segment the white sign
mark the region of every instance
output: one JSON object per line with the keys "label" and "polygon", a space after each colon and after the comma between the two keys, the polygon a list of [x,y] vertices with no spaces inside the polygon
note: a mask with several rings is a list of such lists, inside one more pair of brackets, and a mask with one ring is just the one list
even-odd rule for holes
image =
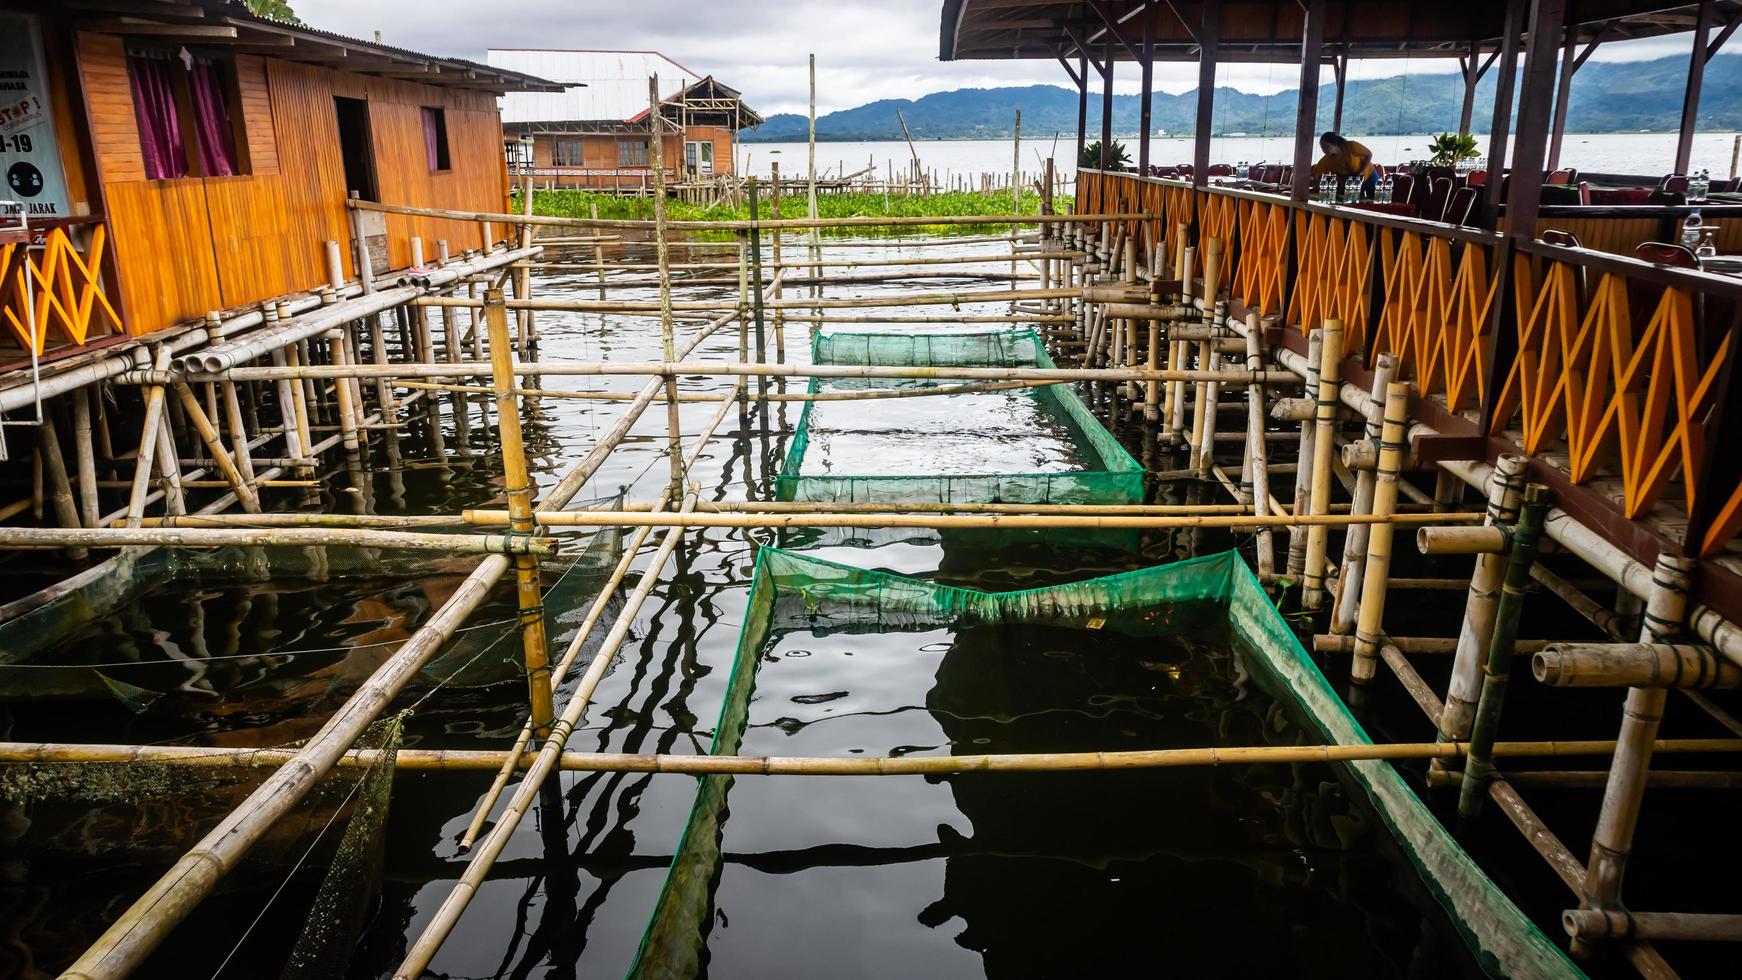
{"label": "white sign", "polygon": [[38,21],[30,15],[0,12],[0,179],[0,200],[17,202],[16,206],[0,205],[0,214],[16,214],[22,207],[33,221],[68,217],[70,213],[67,188],[50,105],[50,94]]}

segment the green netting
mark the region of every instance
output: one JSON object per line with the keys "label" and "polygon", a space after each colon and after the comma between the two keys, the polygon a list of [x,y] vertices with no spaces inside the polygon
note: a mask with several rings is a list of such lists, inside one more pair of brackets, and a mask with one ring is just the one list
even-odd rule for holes
{"label": "green netting", "polygon": [[[1224,606],[1235,648],[1248,671],[1273,698],[1298,706],[1310,727],[1332,744],[1371,744],[1371,740],[1338,697],[1235,551],[1061,586],[999,593],[980,592],[844,565],[766,547],[758,555],[749,604],[710,753],[735,755],[742,739],[761,651],[776,631],[788,626],[816,631],[884,632],[1010,624],[1117,630],[1134,636],[1158,636],[1175,630],[1162,607],[1179,603],[1214,603]],[[1482,872],[1387,761],[1358,761],[1343,764],[1488,975],[1517,978],[1576,978],[1584,975]],[[712,892],[720,865],[722,824],[732,776],[702,776],[698,794],[630,975],[660,980],[698,977],[712,916]]]}
{"label": "green netting", "polygon": [[[1143,469],[1093,415],[1068,386],[1056,385],[1013,391],[938,396],[921,399],[942,414],[960,399],[1003,401],[1028,399],[1065,432],[1083,466],[1056,472],[924,472],[924,463],[917,460],[912,472],[877,472],[887,461],[864,459],[865,472],[806,474],[804,465],[815,435],[813,424],[817,402],[807,401],[775,485],[778,500],[896,502],[1120,503],[1143,502]],[[853,365],[1055,367],[1033,329],[935,334],[843,333],[819,334],[813,342],[813,363]],[[940,382],[914,378],[904,381],[813,378],[808,389],[811,393],[869,387],[936,387]],[[915,432],[915,451],[974,453],[973,431],[950,434],[962,438],[960,443]],[[866,403],[868,415],[877,411],[877,403]]]}

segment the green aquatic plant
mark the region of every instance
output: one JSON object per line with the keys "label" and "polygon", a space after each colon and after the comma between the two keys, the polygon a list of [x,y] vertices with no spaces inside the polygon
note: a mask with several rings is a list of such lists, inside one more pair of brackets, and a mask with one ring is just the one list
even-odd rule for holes
{"label": "green aquatic plant", "polygon": [[[1012,194],[1007,190],[991,192],[955,191],[906,196],[860,191],[818,194],[818,216],[822,218],[875,217],[946,217],[1011,213]],[[575,189],[534,190],[532,202],[534,214],[586,219],[596,205],[601,220],[653,220],[652,197],[625,197]],[[719,202],[709,205],[673,200],[667,202],[667,219],[674,221],[721,221],[749,219],[748,205]],[[758,203],[761,218],[806,218],[808,204],[803,194],[783,195],[778,211],[766,193]],[[904,225],[891,227],[907,232],[936,229],[1002,228],[1008,226]],[[1031,190],[1021,196],[1021,214],[1039,214],[1040,197]],[[1068,210],[1073,199],[1063,196],[1054,198],[1054,210]],[[846,234],[861,234],[878,228],[860,225],[838,230]],[[517,199],[512,207],[517,211],[521,208]]]}

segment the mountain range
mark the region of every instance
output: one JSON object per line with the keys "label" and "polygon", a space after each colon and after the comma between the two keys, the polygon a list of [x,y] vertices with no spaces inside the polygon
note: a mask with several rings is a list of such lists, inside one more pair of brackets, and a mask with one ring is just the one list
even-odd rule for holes
{"label": "mountain range", "polygon": [[[1014,109],[1021,107],[1025,135],[1076,134],[1077,91],[1051,84],[938,92],[916,99],[886,99],[818,116],[817,138],[824,141],[901,140],[898,109],[915,139],[986,139],[1011,137]],[[1678,127],[1687,67],[1686,58],[1670,57],[1642,62],[1588,62],[1575,74],[1566,126],[1569,132],[1673,131]],[[1463,86],[1457,74],[1431,74],[1353,81],[1347,85],[1342,129],[1350,134],[1377,135],[1435,132],[1457,128]],[[1215,134],[1273,135],[1292,131],[1299,91],[1291,89],[1266,96],[1218,86],[1214,98]],[[1713,58],[1706,70],[1698,123],[1701,130],[1742,130],[1742,56]],[[1196,116],[1196,92],[1153,94],[1151,111],[1154,131],[1189,136]],[[770,116],[760,128],[743,130],[740,139],[747,142],[805,141],[809,122],[803,115],[783,113]],[[1139,95],[1114,95],[1114,133],[1127,137],[1139,132]],[[1491,127],[1496,72],[1490,70],[1479,85],[1472,128],[1482,133]],[[1318,129],[1330,129],[1334,89],[1321,87]],[[1100,95],[1090,92],[1088,125],[1093,135],[1099,128]]]}

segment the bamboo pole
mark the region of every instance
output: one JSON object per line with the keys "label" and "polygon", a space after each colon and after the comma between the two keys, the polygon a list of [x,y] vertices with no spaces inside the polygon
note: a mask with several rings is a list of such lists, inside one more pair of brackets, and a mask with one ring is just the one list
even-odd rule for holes
{"label": "bamboo pole", "polygon": [[1488,783],[1495,775],[1490,746],[1497,740],[1499,720],[1509,680],[1514,642],[1523,610],[1524,599],[1530,584],[1530,567],[1535,561],[1544,518],[1549,505],[1547,489],[1537,483],[1525,487],[1519,518],[1511,536],[1511,548],[1487,657],[1483,667],[1483,681],[1478,700],[1470,741],[1472,748],[1464,768],[1464,778],[1460,787],[1459,815],[1471,819],[1480,814]]}
{"label": "bamboo pole", "polygon": [[[504,472],[504,492],[508,504],[506,538],[531,542],[539,530],[533,519],[533,487],[526,462],[518,402],[511,391],[514,377],[513,355],[502,291],[494,288],[486,291],[485,321],[488,334],[499,440]],[[547,737],[555,715],[548,646],[537,557],[530,553],[516,553],[514,564],[517,596],[530,708],[530,723],[537,738]]]}
{"label": "bamboo pole", "polygon": [[[1342,353],[1343,324],[1340,320],[1326,319],[1318,332],[1323,335],[1319,369],[1318,404],[1312,449],[1311,492],[1306,514],[1320,515],[1328,512],[1337,412],[1339,408],[1339,370]],[[1303,609],[1316,610],[1323,604],[1328,530],[1322,525],[1309,525],[1307,530],[1302,602]]]}
{"label": "bamboo pole", "polygon": [[[1338,576],[1331,621],[1331,632],[1348,633],[1353,629],[1364,585],[1363,567],[1368,541],[1367,525],[1352,527],[1345,537],[1343,557]],[[1375,360],[1373,368],[1372,397],[1382,410],[1380,416],[1368,415],[1365,420],[1365,433],[1369,444],[1378,450],[1383,441],[1382,433],[1384,404],[1397,363],[1395,354],[1381,353]],[[1352,512],[1365,512],[1373,509],[1377,474],[1375,470],[1357,470]]]}
{"label": "bamboo pole", "polygon": [[261,509],[257,493],[244,477],[213,424],[206,414],[190,387],[185,383],[177,382],[173,386],[183,408],[215,462],[220,473],[232,489],[247,512],[258,513]]}
{"label": "bamboo pole", "polygon": [[[39,457],[41,461],[49,495],[58,522],[65,528],[80,528],[82,523],[60,443],[53,411],[45,406],[38,432]],[[76,561],[83,561],[89,552],[79,547],[68,548],[68,557]]]}
{"label": "bamboo pole", "polygon": [[[1351,526],[1367,529],[1366,554],[1363,571],[1366,580],[1362,587],[1351,674],[1351,683],[1362,686],[1372,679],[1377,669],[1378,647],[1383,637],[1383,618],[1393,542],[1392,524]],[[1404,440],[1408,418],[1408,384],[1387,382],[1380,439],[1381,455],[1368,509],[1375,518],[1393,516],[1397,498],[1398,467],[1407,445]],[[1358,501],[1353,508],[1357,514],[1363,510]]]}
{"label": "bamboo pole", "polygon": [[[127,527],[137,528],[142,517],[158,444],[158,432],[161,426],[165,400],[165,385],[155,383],[146,390],[144,416],[127,511]],[[170,364],[171,352],[167,347],[158,347],[153,356],[154,369],[161,371],[166,370]]]}
{"label": "bamboo pole", "polygon": [[[1095,214],[1029,215],[992,214],[776,219],[766,219],[755,223],[745,220],[699,221],[671,221],[667,227],[674,231],[734,231],[759,227],[765,230],[791,230],[857,227],[927,227],[931,226],[1125,222],[1151,219],[1154,215],[1138,212],[1113,212]],[[647,219],[594,219],[537,215],[525,218],[519,215],[432,208],[419,208],[352,199],[346,206],[357,209],[467,221],[495,219],[513,224],[528,222],[534,225],[645,229],[653,223]],[[975,240],[1008,242],[1006,235],[980,237]],[[958,244],[964,240],[958,239],[937,244]],[[838,242],[834,244],[861,244],[856,242]]]}
{"label": "bamboo pole", "polygon": [[[1251,477],[1252,512],[1261,517],[1270,511],[1270,460],[1266,459],[1265,433],[1265,386],[1254,383],[1246,386],[1246,471]],[[1246,369],[1255,375],[1265,365],[1265,332],[1259,327],[1258,313],[1246,313]],[[1277,551],[1275,547],[1275,534],[1269,526],[1259,530],[1254,547],[1258,548],[1258,581],[1272,581],[1277,573]],[[1155,344],[1155,334],[1150,333],[1151,353]]]}
{"label": "bamboo pole", "polygon": [[[102,516],[98,491],[90,400],[85,391],[75,391],[71,399],[78,490],[82,525],[88,527],[97,526]],[[100,398],[100,392],[94,386],[92,394]]]}
{"label": "bamboo pole", "polygon": [[1690,644],[1622,643],[1556,643],[1533,655],[1532,673],[1539,682],[1555,687],[1625,687],[1703,689],[1732,689],[1742,686],[1742,667],[1719,659],[1710,648]]}
{"label": "bamboo pole", "polygon": [[[1014,381],[1010,382],[979,382],[918,388],[871,388],[821,392],[797,392],[779,393],[762,396],[765,400],[777,402],[858,401],[935,397],[960,394],[1005,391],[1066,384],[1061,381]],[[631,401],[636,396],[631,392],[587,390],[577,391],[556,389],[516,388],[514,392],[517,396],[574,400]],[[394,381],[394,386],[419,390],[468,393],[480,392],[487,393],[491,390],[485,386],[402,381]],[[712,402],[717,400],[714,395],[703,392],[679,393],[679,402]]]}
{"label": "bamboo pole", "polygon": [[[343,446],[347,455],[354,456],[360,454],[361,442],[358,407],[354,399],[349,376],[336,376],[337,384],[335,384],[338,416]],[[330,356],[334,367],[342,369],[350,366],[343,332],[336,330],[328,334]]]}
{"label": "bamboo pole", "polygon": [[1562,924],[1571,940],[1583,943],[1633,939],[1687,941],[1742,941],[1742,915],[1726,914],[1639,912],[1623,909],[1604,910],[1580,909],[1563,912]]}
{"label": "bamboo pole", "polygon": [[[1622,906],[1622,886],[1656,739],[1669,692],[1662,687],[1630,687],[1625,699],[1620,732],[1593,838],[1579,908],[1608,911]],[[1675,643],[1683,633],[1694,561],[1666,551],[1659,555],[1653,571],[1653,588],[1647,602],[1640,639],[1643,643]],[[1576,956],[1589,956],[1593,951],[1590,944],[1576,939],[1570,948]]]}
{"label": "bamboo pole", "polygon": [[[230,437],[231,452],[244,484],[253,485],[257,477],[254,468],[247,423],[242,408],[239,393],[235,384],[227,381],[219,383]],[[214,456],[211,465],[220,465]]]}
{"label": "bamboo pole", "polygon": [[[1058,382],[1148,380],[1208,381],[1286,385],[1298,383],[1297,377],[1287,370],[1269,370],[1256,375],[1242,370],[1188,370],[1151,372],[1145,368],[1086,369],[1082,368],[951,367],[900,365],[750,364],[712,361],[590,362],[552,362],[539,367],[540,376],[625,376],[744,375],[748,376],[1009,381],[1025,380]],[[473,363],[452,364],[391,364],[385,371],[373,365],[314,365],[299,367],[237,367],[210,373],[175,375],[168,371],[147,373],[139,379],[154,384],[158,379],[260,381],[286,377],[304,379],[389,376],[411,378],[474,377],[488,373],[484,365]],[[733,310],[721,319],[730,320],[737,314]]]}
{"label": "bamboo pole", "polygon": [[[1295,483],[1295,497],[1292,512],[1298,515],[1310,514],[1314,471],[1317,404],[1316,399],[1320,389],[1319,370],[1324,358],[1324,330],[1312,331],[1308,339],[1308,351],[1305,370],[1302,374],[1306,389],[1313,401],[1313,416],[1302,419]],[[1298,581],[1306,569],[1307,535],[1303,529],[1290,527],[1287,576]]]}
{"label": "bamboo pole", "polygon": [[[663,162],[663,117],[657,75],[649,77],[649,108],[652,137],[650,142],[654,181],[654,230],[656,261],[658,269],[658,303],[663,363],[676,361],[675,329],[673,325],[669,250],[666,214],[666,186]],[[680,497],[685,477],[683,469],[679,395],[676,376],[667,374],[664,386],[667,420],[670,494]]]}
{"label": "bamboo pole", "polygon": [[[767,528],[877,527],[926,528],[1207,528],[1250,529],[1287,526],[1292,523],[1324,527],[1341,527],[1360,523],[1412,525],[1463,519],[1480,519],[1478,514],[1439,513],[1380,515],[1232,515],[1118,516],[966,514],[869,514],[813,512],[799,514],[765,513],[756,514],[700,513],[683,516],[624,511],[582,511],[541,512],[536,519],[547,526],[626,526]],[[507,511],[469,508],[462,513],[465,523],[496,527],[507,522]]]}
{"label": "bamboo pole", "polygon": [[[835,297],[831,298],[809,297],[764,301],[767,309],[847,309],[942,305],[956,307],[963,304],[1071,298],[1074,291],[1067,289],[1023,289],[1012,291],[985,290],[949,291],[880,296]],[[595,312],[625,314],[656,314],[661,311],[657,303],[622,301],[570,300],[516,300],[506,301],[509,310],[528,309],[561,312]],[[480,306],[480,301],[449,296],[425,295],[410,301],[416,306],[467,308]],[[735,309],[732,305],[717,300],[676,301],[671,305],[676,312],[720,312]],[[675,227],[683,222],[670,222]]]}
{"label": "bamboo pole", "polygon": [[555,550],[554,539],[522,540],[503,534],[455,534],[419,533],[337,527],[305,527],[262,528],[177,526],[175,522],[191,519],[178,515],[154,527],[96,528],[0,527],[0,548],[67,547],[116,548],[144,545],[188,547],[349,545],[360,547],[495,554],[549,553]]}
{"label": "bamboo pole", "polygon": [[[1448,686],[1444,707],[1436,722],[1441,738],[1451,741],[1468,740],[1482,683],[1481,664],[1492,639],[1500,592],[1506,564],[1503,555],[1482,553],[1476,559]],[[1521,501],[1527,459],[1516,454],[1503,454],[1497,460],[1488,488],[1488,503],[1483,526],[1496,527],[1511,525],[1516,519]]]}
{"label": "bamboo pole", "polygon": [[[1467,743],[1420,742],[1341,745],[1231,746],[1084,752],[874,756],[744,756],[738,755],[562,752],[554,765],[568,772],[617,772],[698,775],[870,776],[962,774],[989,772],[1082,771],[1232,765],[1262,765],[1453,759],[1467,756]],[[0,742],[0,764],[151,764],[203,768],[245,768],[282,765],[296,756],[294,748]],[[396,765],[409,771],[477,772],[494,770],[510,759],[523,771],[534,765],[537,756],[515,757],[509,750],[401,749],[395,755]],[[1492,754],[1502,758],[1557,758],[1610,755],[1617,744],[1610,739],[1495,742]],[[1658,740],[1653,751],[1668,754],[1742,754],[1742,739]],[[335,764],[343,768],[369,768],[381,757],[381,750],[351,748]]]}

